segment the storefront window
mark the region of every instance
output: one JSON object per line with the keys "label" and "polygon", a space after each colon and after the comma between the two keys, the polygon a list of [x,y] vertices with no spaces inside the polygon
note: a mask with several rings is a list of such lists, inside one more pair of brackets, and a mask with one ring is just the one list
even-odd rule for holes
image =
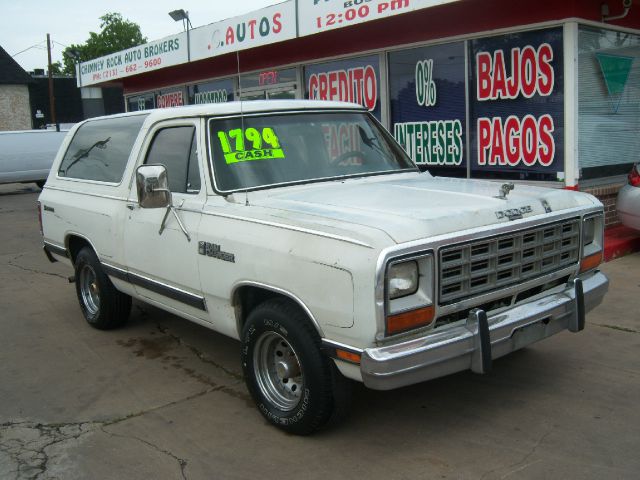
{"label": "storefront window", "polygon": [[305,83],[306,87],[305,98],[316,100],[327,100],[351,102],[363,105],[379,119],[381,118],[380,91],[380,71],[378,55],[353,58],[305,67]]}
{"label": "storefront window", "polygon": [[127,98],[127,112],[136,111],[147,110],[155,108],[155,98],[154,94],[150,93],[142,95],[132,96]]}
{"label": "storefront window", "polygon": [[563,177],[564,165],[564,101],[563,42],[562,27],[543,30],[511,34],[474,40],[470,42],[470,62],[471,78],[469,88],[470,101],[471,163],[471,177],[532,180],[556,180]]}
{"label": "storefront window", "polygon": [[640,161],[640,36],[636,35],[589,27],[580,27],[578,41],[579,52],[578,67],[578,139],[579,163],[582,179],[588,179],[624,174],[630,170],[631,164]]}
{"label": "storefront window", "polygon": [[465,67],[464,42],[451,44],[418,48],[390,53],[388,58],[391,117],[391,130],[396,139],[419,166],[427,168],[432,174],[449,176],[466,177],[467,173],[466,135],[465,86]]}
{"label": "storefront window", "polygon": [[186,104],[185,99],[186,101],[185,89],[181,88],[175,89],[176,88],[159,91],[156,95],[156,108],[168,108],[173,107],[182,106]]}
{"label": "storefront window", "polygon": [[241,77],[241,83],[242,89],[264,88],[279,84],[294,82],[296,81],[296,68],[290,68],[278,70],[273,69],[247,74],[243,74]]}
{"label": "storefront window", "polygon": [[188,92],[189,104],[225,103],[223,102],[233,101],[234,97],[233,90],[233,81],[229,79],[214,81],[188,86]]}

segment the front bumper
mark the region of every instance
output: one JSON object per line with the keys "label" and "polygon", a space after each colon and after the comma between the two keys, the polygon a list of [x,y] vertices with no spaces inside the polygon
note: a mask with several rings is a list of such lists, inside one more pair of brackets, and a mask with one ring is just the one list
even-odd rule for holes
{"label": "front bumper", "polygon": [[431,333],[423,337],[388,346],[364,349],[361,358],[361,373],[365,385],[371,389],[387,390],[421,382],[468,369],[478,373],[487,373],[491,367],[491,361],[563,330],[578,331],[584,329],[584,313],[599,305],[608,289],[608,278],[602,273],[598,271],[586,277],[570,282],[562,292],[551,294],[525,304],[517,306],[488,317],[485,312],[476,309],[471,312],[465,324]]}

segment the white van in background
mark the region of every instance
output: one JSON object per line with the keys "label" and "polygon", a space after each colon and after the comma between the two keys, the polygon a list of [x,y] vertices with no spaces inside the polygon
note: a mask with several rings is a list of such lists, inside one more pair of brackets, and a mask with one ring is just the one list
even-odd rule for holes
{"label": "white van in background", "polygon": [[63,140],[69,130],[58,131],[52,130],[24,130],[22,131],[12,131],[0,132],[0,184],[7,183],[24,183],[35,182],[41,189],[45,182],[54,159]]}

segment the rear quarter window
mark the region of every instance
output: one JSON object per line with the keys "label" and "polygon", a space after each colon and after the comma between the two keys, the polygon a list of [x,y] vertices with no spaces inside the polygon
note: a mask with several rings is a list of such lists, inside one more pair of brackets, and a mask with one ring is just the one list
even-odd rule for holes
{"label": "rear quarter window", "polygon": [[62,177],[115,183],[119,183],[122,179],[132,147],[147,115],[132,116],[102,119],[88,122],[80,127],[75,134],[66,151],[58,171],[58,176]]}

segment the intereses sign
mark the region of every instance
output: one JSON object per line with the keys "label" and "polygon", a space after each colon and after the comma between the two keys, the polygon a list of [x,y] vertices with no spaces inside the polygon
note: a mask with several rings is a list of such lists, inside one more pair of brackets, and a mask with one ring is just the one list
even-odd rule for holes
{"label": "intereses sign", "polygon": [[351,25],[379,19],[452,2],[458,0],[299,0],[298,4],[299,14],[299,35],[304,36],[344,27]]}
{"label": "intereses sign", "polygon": [[186,33],[177,34],[159,40],[84,62],[77,66],[78,87],[82,87],[139,74],[146,72],[187,62],[188,58]]}
{"label": "intereses sign", "polygon": [[191,30],[191,60],[194,61],[287,40],[296,37],[296,12],[294,0],[285,2],[250,13],[246,15],[235,17]]}
{"label": "intereses sign", "polygon": [[391,52],[388,57],[391,118],[394,136],[416,164],[429,168],[432,173],[450,175],[459,171],[466,174],[467,156],[465,149],[466,110],[465,103],[465,44],[460,42],[441,45],[416,48]]}

